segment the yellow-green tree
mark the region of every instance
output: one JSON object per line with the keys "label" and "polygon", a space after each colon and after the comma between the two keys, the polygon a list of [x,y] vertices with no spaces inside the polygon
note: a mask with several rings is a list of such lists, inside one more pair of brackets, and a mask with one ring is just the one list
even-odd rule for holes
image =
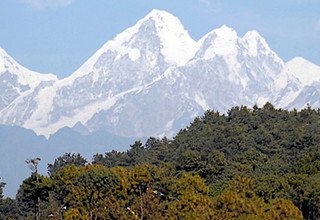
{"label": "yellow-green tree", "polygon": [[270,203],[266,203],[263,199],[257,196],[254,190],[254,186],[253,182],[250,178],[242,177],[235,177],[226,191],[214,199],[214,209],[215,215],[214,219],[220,220],[227,219],[241,219],[245,220],[254,219],[256,220],[261,219],[261,220],[268,219],[276,219],[283,220],[287,219],[294,220],[298,220],[303,219],[302,215],[298,208],[289,200],[285,199],[278,199],[274,200]]}
{"label": "yellow-green tree", "polygon": [[90,169],[83,172],[73,181],[73,185],[69,194],[67,198],[69,209],[66,213],[66,216],[77,216],[79,215],[86,216],[90,219],[96,219],[98,215],[103,215],[108,208],[105,204],[105,200],[113,195],[116,187],[118,184],[118,176],[108,169],[104,167],[94,166],[94,169]]}
{"label": "yellow-green tree", "polygon": [[211,208],[211,201],[208,195],[208,188],[200,177],[200,176],[188,173],[184,173],[180,178],[173,182],[170,187],[171,201],[168,205],[168,210],[167,217],[170,219],[212,219],[213,216],[213,212]]}

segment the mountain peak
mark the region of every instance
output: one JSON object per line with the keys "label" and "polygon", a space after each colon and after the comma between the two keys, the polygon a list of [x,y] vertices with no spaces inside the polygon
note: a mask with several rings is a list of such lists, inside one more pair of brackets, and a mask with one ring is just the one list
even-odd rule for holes
{"label": "mountain peak", "polygon": [[266,47],[268,47],[268,45],[266,41],[256,30],[251,30],[253,31],[248,31],[242,38],[243,40],[248,41],[257,42],[264,45]]}
{"label": "mountain peak", "polygon": [[38,85],[41,81],[46,81],[57,80],[56,76],[52,74],[43,74],[32,71],[26,68],[21,65],[13,58],[2,48],[0,46],[0,73],[6,72],[10,72],[12,74],[17,76],[19,83],[23,84],[24,85],[29,85],[30,87],[34,87]]}
{"label": "mountain peak", "polygon": [[197,49],[197,43],[190,37],[189,33],[185,29],[180,20],[176,17],[169,13],[165,11],[154,9],[144,18],[136,24],[141,27],[143,25],[147,22],[151,20],[154,22],[155,33],[158,37],[160,41],[161,52],[164,56],[167,62],[178,65],[183,65],[192,58],[195,53]]}
{"label": "mountain peak", "polygon": [[189,35],[178,18],[165,11],[154,9],[143,18],[138,21],[135,25],[125,30],[119,34],[112,40],[105,43],[102,48],[97,51],[87,62],[74,73],[72,75],[72,79],[92,71],[92,68],[101,56],[108,51],[112,51],[118,54],[115,60],[128,55],[132,61],[137,61],[143,54],[147,54],[147,59],[154,60],[150,63],[155,63],[155,61],[158,56],[159,50],[165,61],[171,65],[183,65],[193,57],[197,49],[197,44]]}
{"label": "mountain peak", "polygon": [[289,69],[290,73],[291,73],[301,81],[303,85],[309,85],[313,83],[315,81],[320,81],[320,66],[318,66],[307,60],[301,57],[296,57],[286,63],[286,67]]}
{"label": "mountain peak", "polygon": [[256,31],[254,30],[250,31],[248,31],[242,38],[241,40],[244,44],[248,51],[248,54],[252,56],[257,56],[259,50],[261,53],[263,50],[266,54],[267,53],[271,50],[264,38]]}
{"label": "mountain peak", "polygon": [[183,26],[181,22],[177,17],[166,11],[155,9],[154,9],[150,12],[143,18],[137,22],[136,26],[139,26],[143,24],[148,21],[152,20],[154,22],[157,29],[157,31],[164,31],[169,28],[177,28],[177,31],[181,31],[182,32],[186,31]]}
{"label": "mountain peak", "polygon": [[255,30],[250,30],[252,31],[249,31],[245,34],[243,38],[248,39],[259,39],[263,37]]}
{"label": "mountain peak", "polygon": [[198,58],[199,56],[207,60],[211,59],[217,55],[222,56],[231,55],[231,54],[235,55],[237,53],[238,41],[238,37],[237,33],[234,29],[229,27],[226,25],[222,25],[221,27],[213,30],[207,34],[197,42],[200,46],[199,52],[198,50],[197,54]]}
{"label": "mountain peak", "polygon": [[148,13],[145,17],[144,19],[148,19],[151,18],[156,20],[160,20],[164,18],[178,19],[176,17],[168,12],[163,10],[154,9]]}
{"label": "mountain peak", "polygon": [[218,38],[228,40],[232,39],[236,39],[238,38],[237,33],[234,29],[226,25],[223,25],[219,28],[214,29],[208,33],[203,37],[199,40],[199,42],[200,44],[204,42],[205,39],[210,38],[216,39]]}
{"label": "mountain peak", "polygon": [[214,32],[217,36],[227,38],[236,38],[237,36],[237,32],[232,28],[226,25],[222,25],[221,27],[213,30],[213,34]]}
{"label": "mountain peak", "polygon": [[314,64],[302,57],[298,56],[299,57],[294,57],[294,58],[287,62],[287,64],[292,63],[304,65],[305,64],[311,64],[316,65]]}

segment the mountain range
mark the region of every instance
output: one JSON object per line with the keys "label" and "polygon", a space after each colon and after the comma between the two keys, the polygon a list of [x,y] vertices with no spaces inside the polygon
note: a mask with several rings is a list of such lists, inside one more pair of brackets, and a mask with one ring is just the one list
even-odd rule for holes
{"label": "mountain range", "polygon": [[302,58],[296,58],[286,63],[270,48],[264,38],[255,31],[250,31],[240,38],[235,30],[225,25],[210,32],[197,41],[193,40],[178,19],[165,11],[153,10],[144,18],[106,43],[75,72],[66,78],[59,80],[54,75],[35,73],[21,66],[3,50],[1,50],[0,65],[1,74],[0,89],[1,93],[0,108],[0,123],[6,125],[15,125],[34,130],[38,134],[48,137],[64,126],[72,127],[80,122],[89,132],[105,130],[113,134],[124,136],[171,136],[195,117],[210,109],[225,112],[231,107],[237,105],[261,105],[268,101],[281,108],[303,108],[308,104],[319,108],[320,68]]}
{"label": "mountain range", "polygon": [[[45,136],[47,141],[62,129],[71,128],[79,133],[92,134],[102,131],[112,135],[124,137],[172,136],[180,129],[186,126],[197,116],[210,109],[226,113],[232,106],[243,105],[252,106],[256,104],[260,106],[269,101],[277,107],[288,109],[296,108],[300,109],[309,105],[315,108],[320,107],[320,67],[300,57],[295,58],[286,63],[271,49],[264,38],[256,31],[250,31],[239,37],[235,30],[225,25],[210,32],[197,41],[192,39],[181,23],[179,19],[165,11],[153,10],[133,26],[125,30],[113,39],[107,42],[78,69],[68,77],[59,80],[54,74],[42,74],[27,69],[14,60],[5,50],[0,48],[0,124],[7,126],[16,126],[35,131],[34,135]],[[59,140],[65,140],[69,138],[61,135]]]}

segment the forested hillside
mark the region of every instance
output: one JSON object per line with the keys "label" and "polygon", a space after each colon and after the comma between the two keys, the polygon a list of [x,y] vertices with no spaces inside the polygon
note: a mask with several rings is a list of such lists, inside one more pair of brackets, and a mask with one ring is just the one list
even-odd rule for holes
{"label": "forested hillside", "polygon": [[[144,145],[139,140],[133,144],[127,152],[118,152],[114,151],[95,155],[90,163],[79,155],[66,154],[56,159],[53,163],[48,165],[48,176],[39,175],[34,168],[30,177],[23,181],[15,199],[0,199],[0,219],[31,219],[37,214],[40,219],[244,219],[320,219],[320,111],[309,108],[300,111],[276,109],[269,103],[260,108],[234,107],[224,115],[214,111],[207,111],[202,117],[196,118],[190,126],[182,130],[172,139],[149,138]],[[5,186],[1,183],[0,190]]]}

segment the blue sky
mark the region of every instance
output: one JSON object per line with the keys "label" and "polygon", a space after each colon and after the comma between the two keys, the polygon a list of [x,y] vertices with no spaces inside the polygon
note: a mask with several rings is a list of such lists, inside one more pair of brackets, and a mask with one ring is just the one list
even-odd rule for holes
{"label": "blue sky", "polygon": [[225,24],[232,27],[241,35],[250,30],[257,30],[267,41],[271,47],[286,61],[296,56],[302,56],[314,63],[320,65],[320,0],[271,0],[267,1],[249,0],[0,0],[0,46],[4,49],[20,63],[34,71],[55,73],[60,77],[68,76],[79,67],[87,59],[108,40],[113,38],[116,34],[133,25],[150,11],[155,8],[165,10],[173,14],[179,18],[192,37],[196,40],[211,30]]}

